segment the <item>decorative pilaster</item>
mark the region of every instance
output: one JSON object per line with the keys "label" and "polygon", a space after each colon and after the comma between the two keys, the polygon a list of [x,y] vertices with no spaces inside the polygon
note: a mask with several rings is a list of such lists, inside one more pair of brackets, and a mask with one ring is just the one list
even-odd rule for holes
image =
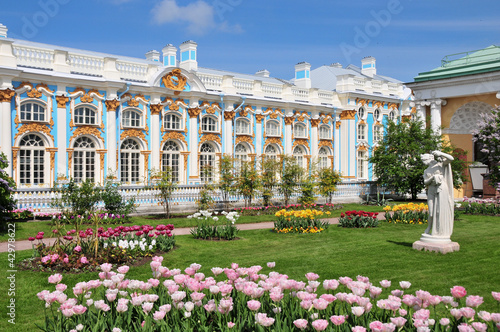
{"label": "decorative pilaster", "polygon": [[340,115],[340,119],[342,120],[342,124],[340,130],[340,134],[342,138],[340,145],[340,160],[340,170],[344,177],[355,177],[356,173],[356,129],[355,120],[356,110],[345,110]]}
{"label": "decorative pilaster", "polygon": [[447,105],[446,104],[446,100],[438,99],[431,101],[430,109],[431,111],[431,127],[435,133],[441,135],[441,127],[442,123],[441,118],[441,106]]}
{"label": "decorative pilaster", "polygon": [[189,117],[190,115],[189,124],[189,145],[190,153],[189,174],[189,178],[193,182],[200,182],[198,170],[198,117],[202,110],[198,107],[188,108]]}
{"label": "decorative pilaster", "polygon": [[18,179],[17,176],[17,157],[18,151],[21,149],[18,147],[12,147],[12,167],[10,168],[11,167],[7,168],[12,170],[12,176],[11,176],[17,184]]}
{"label": "decorative pilaster", "polygon": [[183,180],[179,179],[179,182],[187,184],[188,183],[187,179],[189,178],[188,175],[188,160],[190,153],[189,151],[184,151],[186,152],[181,152],[179,153],[183,156],[182,160],[183,164],[182,163],[182,169],[179,164],[179,167],[180,171],[181,169],[184,171],[180,172],[179,173],[179,174],[183,174]]}
{"label": "decorative pilaster", "polygon": [[257,114],[255,115],[256,123],[256,143],[255,150],[258,158],[260,159],[260,157],[263,152],[263,139],[264,141],[263,132],[263,126],[262,122],[265,117],[262,113],[262,109],[261,107],[257,107]]}
{"label": "decorative pilaster", "polygon": [[117,132],[116,111],[120,104],[120,101],[116,100],[106,100],[105,103],[107,111],[107,122],[108,126],[107,135],[107,143],[108,153],[107,158],[108,164],[108,168],[114,173],[117,169],[117,163],[118,157],[117,152]]}
{"label": "decorative pilaster", "polygon": [[318,139],[319,139],[318,134],[318,129],[319,123],[322,121],[319,119],[311,119],[311,133],[312,131],[311,138],[311,154],[313,159],[317,159],[318,157],[319,146]]}
{"label": "decorative pilaster", "polygon": [[56,174],[62,174],[65,176],[69,176],[68,170],[68,166],[66,155],[67,147],[67,134],[66,130],[67,116],[67,103],[71,100],[65,96],[60,95],[56,96],[57,108],[57,115],[56,113],[57,121],[57,142],[56,142],[58,149],[58,157],[57,170]]}
{"label": "decorative pilaster", "polygon": [[153,104],[150,106],[151,114],[151,152],[152,150],[151,159],[151,168],[158,168],[159,170],[160,164],[160,145],[159,147],[160,141],[160,115],[163,109],[163,105],[159,104]]}
{"label": "decorative pilaster", "polygon": [[0,116],[2,120],[0,126],[0,145],[2,150],[6,155],[9,166],[6,170],[7,174],[12,177],[13,174],[16,173],[13,161],[14,161],[13,153],[11,153],[12,149],[12,134],[11,125],[12,121],[11,114],[11,101],[14,95],[15,95],[15,91],[11,89],[7,89],[3,90],[0,90]]}
{"label": "decorative pilaster", "polygon": [[286,117],[284,118],[285,124],[285,138],[284,142],[285,148],[285,154],[290,155],[292,154],[292,129],[291,127],[294,121],[294,117]]}
{"label": "decorative pilaster", "polygon": [[48,183],[51,184],[55,181],[56,177],[55,160],[55,153],[58,152],[58,148],[52,147],[48,147],[45,149],[50,155],[50,166],[49,179]]}
{"label": "decorative pilaster", "polygon": [[97,152],[95,153],[99,154],[99,160],[100,162],[99,167],[100,173],[99,171],[99,176],[96,182],[101,184],[104,183],[104,178],[105,160],[105,156],[107,152],[107,150],[105,149],[99,149],[95,151]]}
{"label": "decorative pilaster", "polygon": [[341,140],[340,135],[341,121],[337,119],[336,120],[335,124],[334,137],[334,152],[333,150],[334,157],[332,161],[332,168],[335,170],[340,171],[340,144]]}
{"label": "decorative pilaster", "polygon": [[230,106],[229,110],[225,111],[224,114],[224,124],[223,141],[222,139],[223,145],[223,153],[226,153],[232,156],[233,156],[233,120],[235,116],[235,111],[234,111],[232,106]]}
{"label": "decorative pilaster", "polygon": [[143,156],[144,162],[144,184],[149,184],[149,173],[148,175],[149,167],[149,156],[151,153],[151,151],[142,151],[140,152]]}

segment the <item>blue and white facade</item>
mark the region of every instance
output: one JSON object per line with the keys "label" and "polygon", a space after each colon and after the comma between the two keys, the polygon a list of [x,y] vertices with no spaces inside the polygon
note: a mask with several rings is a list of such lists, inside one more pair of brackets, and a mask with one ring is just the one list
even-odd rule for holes
{"label": "blue and white facade", "polygon": [[344,68],[338,64],[311,69],[311,65],[305,62],[295,65],[295,77],[290,80],[273,78],[266,69],[251,75],[198,67],[197,43],[188,41],[177,47],[166,45],[161,52],[151,51],[142,59],[105,54],[8,38],[6,27],[0,26],[0,146],[10,162],[8,172],[15,180],[19,188],[51,187],[55,180],[70,177],[78,181],[91,179],[101,184],[107,176],[117,178],[124,185],[143,185],[148,183],[149,170],[171,167],[178,182],[182,184],[195,184],[213,180],[212,175],[202,176],[203,165],[214,165],[224,153],[245,160],[285,154],[293,155],[304,168],[314,163],[339,170],[346,179],[371,180],[371,172],[367,159],[381,137],[383,119],[410,115],[409,92],[400,81],[376,74],[375,58],[364,58],[361,68],[351,65]]}

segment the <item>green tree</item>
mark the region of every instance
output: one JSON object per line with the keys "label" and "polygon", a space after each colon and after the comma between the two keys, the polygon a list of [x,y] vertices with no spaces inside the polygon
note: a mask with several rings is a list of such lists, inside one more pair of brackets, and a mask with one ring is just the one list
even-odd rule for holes
{"label": "green tree", "polygon": [[318,186],[320,194],[326,199],[328,203],[332,203],[332,198],[334,194],[337,190],[337,185],[341,183],[342,179],[341,177],[341,173],[330,168],[321,168],[317,173],[318,182]]}
{"label": "green tree", "polygon": [[122,197],[119,191],[119,187],[120,183],[111,179],[105,179],[105,185],[101,193],[101,198],[105,206],[106,212],[114,214],[124,215],[126,217],[135,210],[135,199],[131,198],[125,201]]}
{"label": "green tree", "polygon": [[278,177],[277,177],[279,166],[279,162],[273,158],[266,157],[262,157],[260,161],[260,179],[262,190],[262,197],[264,206],[269,206],[273,195],[273,188],[275,188],[278,183]]}
{"label": "green tree", "polygon": [[291,195],[299,190],[299,186],[298,185],[300,182],[304,173],[303,168],[298,164],[293,156],[288,156],[284,155],[281,160],[279,171],[280,176],[279,180],[279,184],[278,188],[280,192],[284,197],[284,204],[288,205]]}
{"label": "green tree", "polygon": [[242,161],[239,175],[237,178],[237,189],[240,194],[244,197],[245,201],[245,207],[250,207],[253,198],[256,194],[261,184],[258,173],[255,166],[256,166],[254,161]]}
{"label": "green tree", "polygon": [[101,191],[92,180],[88,179],[80,183],[76,183],[72,177],[67,184],[55,184],[53,191],[57,193],[59,197],[55,199],[51,205],[64,213],[69,213],[73,215],[84,215],[93,213],[101,199]]}
{"label": "green tree", "polygon": [[235,169],[234,165],[235,159],[229,155],[225,154],[220,159],[218,164],[219,174],[219,180],[217,186],[221,192],[223,201],[223,205],[225,210],[229,209],[229,196],[236,191],[235,184],[236,178],[235,173]]}
{"label": "green tree", "polygon": [[411,121],[397,123],[390,120],[385,126],[385,131],[383,139],[378,147],[374,149],[372,155],[369,160],[373,167],[373,173],[376,178],[378,184],[386,186],[400,194],[410,194],[412,199],[416,199],[418,193],[424,189],[423,174],[426,167],[423,163],[420,156],[425,153],[429,153],[435,150],[439,150],[452,155],[456,158],[452,163],[452,167],[454,178],[454,184],[455,188],[460,188],[466,179],[463,171],[466,165],[462,158],[458,158],[457,153],[454,148],[439,135],[437,135],[428,125],[425,129],[421,121],[409,120]]}
{"label": "green tree", "polygon": [[162,206],[163,206],[166,218],[170,218],[171,210],[171,206],[170,202],[174,191],[178,184],[173,180],[172,168],[167,167],[165,171],[161,171],[151,170],[151,177],[154,181],[152,188],[158,191],[157,196],[161,201]]}
{"label": "green tree", "polygon": [[489,175],[490,184],[500,186],[500,107],[492,110],[490,114],[484,114],[478,124],[478,128],[476,132],[474,132],[473,139],[474,141],[479,143],[481,151],[485,157],[482,162],[488,165],[490,174]]}
{"label": "green tree", "polygon": [[16,188],[15,183],[12,178],[8,176],[4,169],[4,168],[8,167],[8,163],[6,155],[2,152],[0,152],[0,230],[6,230],[6,222],[11,219],[11,215],[10,211],[15,210],[15,201],[13,197],[13,192]]}
{"label": "green tree", "polygon": [[[199,192],[199,200],[197,201],[198,209],[201,210],[208,210],[213,209],[215,202],[213,196],[214,196],[215,186],[209,181],[204,181],[202,187]],[[202,175],[202,179],[210,179],[213,175],[213,170],[210,165],[206,165],[201,169]]]}

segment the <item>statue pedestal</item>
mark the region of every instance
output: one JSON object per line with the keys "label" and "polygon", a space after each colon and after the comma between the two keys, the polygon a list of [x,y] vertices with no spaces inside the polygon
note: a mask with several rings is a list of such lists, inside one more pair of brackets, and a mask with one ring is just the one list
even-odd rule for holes
{"label": "statue pedestal", "polygon": [[413,249],[419,250],[438,252],[444,254],[455,251],[459,251],[460,247],[457,242],[452,242],[450,238],[432,236],[428,234],[423,234],[420,240],[413,243]]}

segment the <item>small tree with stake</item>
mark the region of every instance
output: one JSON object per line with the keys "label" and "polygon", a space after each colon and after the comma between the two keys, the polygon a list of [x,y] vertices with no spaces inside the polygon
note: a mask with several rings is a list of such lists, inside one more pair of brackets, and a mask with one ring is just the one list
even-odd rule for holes
{"label": "small tree with stake", "polygon": [[170,200],[174,191],[177,186],[177,182],[173,181],[173,177],[171,168],[167,167],[165,171],[151,171],[151,178],[154,179],[153,188],[158,191],[157,196],[161,201],[162,207],[163,205],[166,219],[170,218],[171,210]]}

